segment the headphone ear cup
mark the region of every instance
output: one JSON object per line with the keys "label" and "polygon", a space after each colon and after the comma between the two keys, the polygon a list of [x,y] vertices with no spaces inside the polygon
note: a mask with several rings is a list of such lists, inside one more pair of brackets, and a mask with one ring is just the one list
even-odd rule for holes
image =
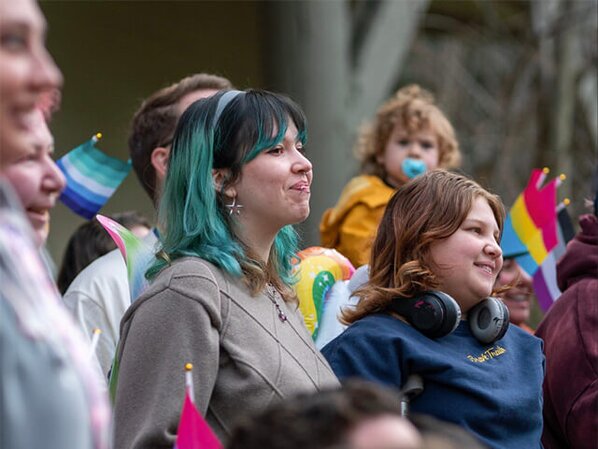
{"label": "headphone ear cup", "polygon": [[492,297],[488,297],[470,310],[468,317],[471,332],[478,341],[484,344],[491,344],[501,339],[505,334],[509,326],[509,311],[505,304],[499,299]]}
{"label": "headphone ear cup", "polygon": [[390,308],[406,318],[411,325],[423,334],[430,338],[438,338],[443,337],[451,333],[455,330],[459,323],[461,315],[461,311],[456,301],[451,297],[443,292],[435,291],[426,292],[418,297],[405,299],[401,298],[393,299]]}
{"label": "headphone ear cup", "polygon": [[461,309],[457,302],[449,295],[440,291],[427,292],[427,295],[435,297],[442,305],[444,314],[444,318],[434,334],[432,338],[439,338],[451,334],[459,325],[461,318]]}

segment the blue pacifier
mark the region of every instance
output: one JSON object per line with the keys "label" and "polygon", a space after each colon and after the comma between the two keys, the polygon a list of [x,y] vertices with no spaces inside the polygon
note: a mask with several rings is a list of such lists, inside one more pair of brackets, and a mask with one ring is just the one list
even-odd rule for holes
{"label": "blue pacifier", "polygon": [[404,174],[410,179],[412,179],[426,172],[427,168],[426,164],[422,160],[409,158],[403,160],[401,167]]}

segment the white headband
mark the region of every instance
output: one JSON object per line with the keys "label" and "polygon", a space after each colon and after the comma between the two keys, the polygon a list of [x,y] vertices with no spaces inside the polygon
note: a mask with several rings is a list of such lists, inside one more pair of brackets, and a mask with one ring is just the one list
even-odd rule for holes
{"label": "white headband", "polygon": [[244,91],[234,90],[229,90],[223,94],[220,98],[218,102],[217,108],[212,122],[212,128],[215,128],[222,113],[226,106],[235,98],[240,94],[244,94]]}

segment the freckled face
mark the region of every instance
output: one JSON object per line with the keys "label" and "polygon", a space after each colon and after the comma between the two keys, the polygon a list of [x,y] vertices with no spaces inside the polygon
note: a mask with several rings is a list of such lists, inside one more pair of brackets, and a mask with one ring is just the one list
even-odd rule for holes
{"label": "freckled face", "polygon": [[379,155],[377,159],[379,164],[383,165],[387,174],[386,181],[393,186],[397,187],[402,185],[410,179],[403,171],[402,165],[405,159],[409,158],[421,161],[426,165],[427,170],[431,170],[438,167],[439,159],[439,146],[436,134],[430,128],[425,128],[415,133],[409,133],[403,129],[401,125],[397,123],[394,128],[385,147],[383,153]]}
{"label": "freckled face", "polygon": [[432,259],[436,266],[435,271],[440,282],[439,289],[453,297],[459,304],[464,313],[492,293],[494,282],[503,265],[502,252],[498,243],[499,235],[499,229],[493,213],[486,199],[482,197],[476,197],[466,218],[455,233],[447,238],[434,242],[430,248]]}
{"label": "freckled face", "polygon": [[252,160],[243,166],[240,178],[235,185],[237,200],[243,207],[240,217],[243,221],[250,222],[254,228],[277,233],[283,226],[299,223],[305,220],[309,214],[310,187],[312,180],[312,166],[309,160],[305,156],[302,143],[298,140],[298,132],[296,126],[291,121],[286,131],[283,141],[274,147],[262,152]]}

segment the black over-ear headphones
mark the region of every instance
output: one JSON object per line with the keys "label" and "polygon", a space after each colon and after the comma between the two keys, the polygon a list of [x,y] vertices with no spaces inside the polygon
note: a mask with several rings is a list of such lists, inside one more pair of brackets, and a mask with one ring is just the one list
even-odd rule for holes
{"label": "black over-ear headphones", "polygon": [[[415,328],[428,337],[433,338],[443,337],[453,332],[460,322],[461,312],[459,305],[452,297],[445,293],[438,291],[428,291],[419,296],[412,298],[394,298],[388,308],[404,317]],[[468,315],[469,326],[474,337],[483,344],[491,344],[503,337],[509,327],[509,314],[508,309],[498,298],[488,297],[471,309]]]}

